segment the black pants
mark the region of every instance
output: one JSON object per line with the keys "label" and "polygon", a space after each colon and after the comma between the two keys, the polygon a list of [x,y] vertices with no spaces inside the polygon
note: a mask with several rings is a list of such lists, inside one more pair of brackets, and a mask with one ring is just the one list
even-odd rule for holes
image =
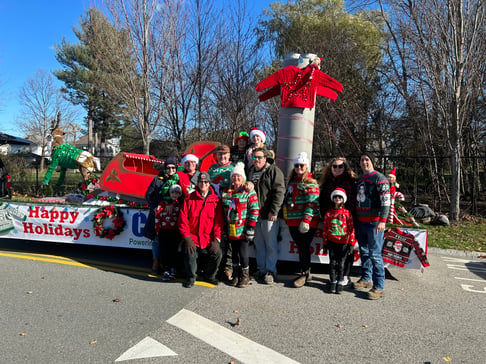
{"label": "black pants", "polygon": [[311,265],[311,255],[310,246],[314,237],[315,232],[317,228],[310,228],[308,232],[303,234],[299,232],[299,228],[300,227],[296,226],[289,227],[290,234],[295,243],[297,244],[299,252],[299,258],[300,268],[302,272],[306,272],[310,269]]}
{"label": "black pants", "polygon": [[198,265],[197,264],[199,254],[205,254],[207,257],[206,261],[206,265],[204,268],[204,277],[214,279],[216,276],[217,270],[222,258],[222,251],[220,247],[215,254],[210,253],[206,247],[205,249],[197,248],[195,253],[191,254],[184,253],[184,262],[186,274],[188,280],[195,280],[197,276]]}
{"label": "black pants", "polygon": [[182,268],[182,256],[179,251],[180,242],[182,241],[180,233],[178,229],[163,229],[159,232],[158,236],[160,247],[160,253],[162,264],[164,268],[174,268],[178,269]]}
{"label": "black pants", "polygon": [[232,256],[232,264],[235,265],[239,265],[243,268],[245,268],[249,267],[248,247],[249,245],[248,241],[246,239],[242,239],[240,240],[231,240]]}
{"label": "black pants", "polygon": [[328,248],[330,263],[330,282],[340,282],[344,280],[344,272],[345,262],[347,258],[348,248],[348,244],[337,243],[327,240]]}

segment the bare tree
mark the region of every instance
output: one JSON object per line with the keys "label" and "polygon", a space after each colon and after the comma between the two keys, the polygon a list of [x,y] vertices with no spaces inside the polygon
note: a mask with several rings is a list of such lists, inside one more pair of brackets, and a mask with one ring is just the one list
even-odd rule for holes
{"label": "bare tree", "polygon": [[[64,122],[74,122],[78,116],[77,111],[66,100],[60,88],[57,87],[54,82],[55,78],[47,71],[39,69],[32,78],[29,78],[19,91],[19,102],[21,106],[21,114],[20,129],[27,135],[35,137],[35,141],[40,145],[43,158],[48,155],[47,150],[50,132],[51,121],[56,119],[58,114],[62,114]],[[44,168],[44,159],[42,159],[41,169]]]}
{"label": "bare tree", "polygon": [[[480,96],[479,92],[484,86],[481,82],[486,56],[486,37],[484,25],[486,21],[486,4],[484,0],[397,0],[388,2],[391,10],[401,22],[401,33],[406,41],[401,46],[401,50],[410,50],[414,55],[406,60],[406,77],[402,77],[402,83],[410,77],[422,98],[424,109],[434,120],[436,125],[442,128],[445,133],[445,142],[451,157],[451,197],[450,220],[459,219],[460,207],[462,160],[464,153],[463,136],[472,121],[472,117]],[[402,85],[401,90],[405,91],[408,85]]]}
{"label": "bare tree", "polygon": [[[115,98],[122,101],[132,116],[132,123],[139,131],[143,141],[144,153],[149,154],[150,143],[153,134],[161,122],[165,105],[165,95],[161,92],[168,76],[166,69],[166,57],[171,56],[166,51],[166,20],[165,11],[174,3],[179,1],[133,0],[105,0],[106,9],[116,28],[128,38],[129,49],[125,49],[125,41],[121,37],[116,39],[103,39],[104,34],[99,34],[100,46],[98,55],[103,62],[103,55],[107,50],[117,52],[116,41],[123,41],[119,46],[123,49],[123,53],[118,62],[107,61],[103,66],[111,71],[111,78],[117,82],[108,82],[104,85]],[[131,56],[131,60],[127,62],[124,56],[127,50]],[[115,47],[112,46],[115,40]]]}

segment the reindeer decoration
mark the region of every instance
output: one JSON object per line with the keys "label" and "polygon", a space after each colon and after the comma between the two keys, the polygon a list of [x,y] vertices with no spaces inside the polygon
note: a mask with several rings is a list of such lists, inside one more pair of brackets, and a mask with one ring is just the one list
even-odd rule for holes
{"label": "reindeer decoration", "polygon": [[48,185],[53,173],[58,165],[61,169],[60,176],[57,183],[59,186],[64,184],[65,176],[67,169],[73,169],[78,168],[82,175],[85,181],[88,180],[91,174],[96,171],[101,171],[99,158],[95,157],[90,153],[77,148],[64,142],[63,137],[66,133],[59,127],[60,121],[60,116],[59,113],[57,119],[52,121],[51,128],[51,134],[53,138],[51,158],[52,160],[43,180],[43,185]]}

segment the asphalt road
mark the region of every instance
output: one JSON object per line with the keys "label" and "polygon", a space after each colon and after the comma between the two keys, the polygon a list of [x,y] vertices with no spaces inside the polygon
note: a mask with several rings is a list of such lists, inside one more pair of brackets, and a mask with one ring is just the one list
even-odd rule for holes
{"label": "asphalt road", "polygon": [[196,285],[193,289],[184,289],[179,281],[167,283],[149,274],[150,256],[149,251],[56,244],[32,243],[0,239],[0,269],[1,283],[0,308],[1,326],[0,358],[2,363],[277,363],[483,363],[486,356],[486,261],[479,258],[429,254],[431,266],[421,271],[390,267],[387,272],[386,298],[375,301],[367,300],[364,292],[346,291],[340,295],[324,293],[323,288],[328,278],[326,265],[314,266],[315,277],[310,285],[299,289],[289,288],[295,264],[279,264],[281,274],[276,285],[268,286],[254,283],[244,290],[227,286]]}

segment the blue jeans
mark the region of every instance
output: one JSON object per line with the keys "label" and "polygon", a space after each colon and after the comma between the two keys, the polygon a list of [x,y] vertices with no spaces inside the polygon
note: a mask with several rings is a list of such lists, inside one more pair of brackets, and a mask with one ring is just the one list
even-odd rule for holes
{"label": "blue jeans", "polygon": [[157,235],[152,242],[152,253],[153,259],[160,259],[160,245],[159,240]]}
{"label": "blue jeans", "polygon": [[373,281],[373,288],[380,290],[384,290],[385,278],[385,270],[382,257],[382,250],[384,242],[384,232],[377,233],[376,229],[379,222],[365,222],[357,221],[356,226],[356,237],[359,244],[362,274],[361,275],[361,280],[368,282]]}
{"label": "blue jeans", "polygon": [[271,272],[275,275],[277,274],[277,270],[276,266],[279,254],[278,247],[279,220],[275,221],[263,220],[258,220],[255,230],[255,235],[256,261],[258,270],[263,273]]}

